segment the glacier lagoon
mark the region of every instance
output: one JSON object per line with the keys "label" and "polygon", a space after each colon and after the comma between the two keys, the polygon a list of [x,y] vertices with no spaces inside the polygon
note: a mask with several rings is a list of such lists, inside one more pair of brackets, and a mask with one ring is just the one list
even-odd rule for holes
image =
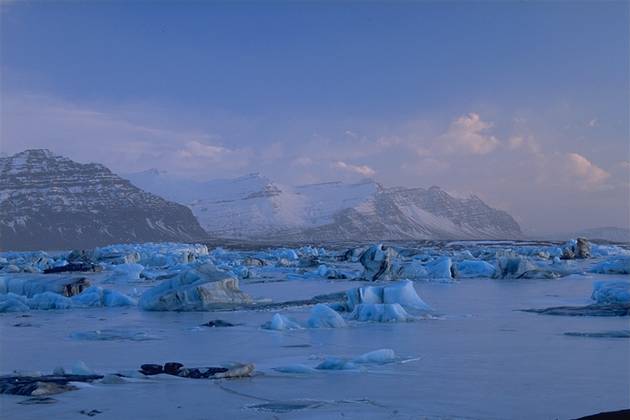
{"label": "glacier lagoon", "polygon": [[[103,271],[41,274],[48,266],[63,266],[70,258],[68,253],[3,253],[1,280],[23,278],[41,284],[69,276],[85,276],[93,285],[129,297],[133,303],[127,306],[71,305],[66,309],[39,310],[30,308],[0,314],[2,333],[0,368],[3,375],[13,371],[49,373],[59,365],[69,370],[80,361],[98,374],[121,373],[134,377],[117,384],[97,382],[81,385],[78,390],[51,395],[51,404],[24,404],[26,396],[0,395],[0,413],[3,418],[85,418],[85,412],[104,418],[320,418],[575,418],[603,411],[626,409],[630,406],[630,340],[622,334],[606,334],[630,330],[628,316],[554,316],[521,311],[552,307],[582,307],[597,303],[593,298],[626,300],[628,277],[624,263],[629,254],[625,247],[592,245],[592,256],[585,259],[559,260],[564,248],[573,244],[498,242],[445,243],[371,248],[371,259],[363,258],[370,247],[227,250],[180,244],[121,245],[96,249],[86,257]],[[143,294],[170,278],[193,278],[206,263],[238,280],[238,286],[252,301],[204,311],[148,311],[135,304]],[[430,311],[417,312],[406,306],[415,319],[403,322],[362,322],[343,309],[351,290],[365,287],[360,295],[365,302],[380,302],[378,292],[414,275],[411,286]],[[182,378],[170,375],[146,376],[135,374],[143,363],[181,362],[186,366],[219,366],[231,362],[252,363],[257,367],[252,377],[215,380]],[[308,325],[316,303],[328,305],[345,320],[344,326],[313,328]],[[276,313],[294,321],[300,328],[273,330],[262,328]],[[220,319],[232,327],[208,327],[202,325]],[[517,260],[519,266],[510,275],[503,265],[513,266]],[[616,286],[602,290],[601,282]],[[312,298],[325,295],[324,304]],[[364,280],[379,273],[377,281]],[[191,284],[204,283],[195,276]]]}

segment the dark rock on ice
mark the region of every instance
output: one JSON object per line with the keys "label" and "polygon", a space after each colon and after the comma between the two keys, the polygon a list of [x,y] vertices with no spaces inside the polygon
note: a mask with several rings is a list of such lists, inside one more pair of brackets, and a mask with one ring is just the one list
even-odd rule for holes
{"label": "dark rock on ice", "polygon": [[574,244],[570,241],[569,243],[570,245],[564,248],[562,254],[561,259],[569,260],[570,259],[585,259],[591,257],[591,246],[587,239],[582,237],[578,237]]}
{"label": "dark rock on ice", "polygon": [[164,364],[164,373],[172,375],[177,375],[179,370],[184,366],[182,363],[176,362],[169,362]]}
{"label": "dark rock on ice", "polygon": [[83,262],[74,262],[63,266],[48,268],[44,270],[44,274],[58,273],[67,272],[92,272],[101,271],[101,267],[91,263]]}
{"label": "dark rock on ice", "polygon": [[79,413],[90,417],[94,417],[95,415],[103,413],[102,412],[102,411],[95,409],[89,411],[85,410],[80,410]]}
{"label": "dark rock on ice", "polygon": [[143,364],[142,366],[141,364],[140,372],[145,375],[155,375],[159,374],[164,373],[164,370],[161,364]]}
{"label": "dark rock on ice", "polygon": [[215,319],[217,320],[211,320],[206,323],[200,325],[203,326],[212,328],[219,327],[232,327],[236,325],[220,319]]}
{"label": "dark rock on ice", "polygon": [[563,306],[540,309],[526,309],[521,311],[548,315],[571,316],[598,316],[602,317],[625,316],[630,315],[630,304],[590,304],[592,305],[580,306]]}
{"label": "dark rock on ice", "polygon": [[612,331],[590,332],[565,332],[564,335],[569,336],[577,337],[600,338],[630,338],[630,330],[620,330],[616,331]]}
{"label": "dark rock on ice", "polygon": [[9,375],[0,377],[0,394],[5,394],[31,396],[42,396],[56,394],[77,389],[76,387],[70,384],[70,382],[92,382],[104,377],[100,375],[65,375],[22,376]]}
{"label": "dark rock on ice", "polygon": [[19,402],[18,403],[18,404],[25,405],[33,405],[48,404],[52,404],[57,402],[59,401],[51,397],[32,397]]}
{"label": "dark rock on ice", "polygon": [[228,368],[218,367],[207,367],[203,368],[181,368],[176,375],[182,377],[194,379],[211,378],[215,377],[215,375],[228,372],[229,370]]}
{"label": "dark rock on ice", "polygon": [[630,416],[630,409],[624,409],[624,410],[605,412],[601,412],[596,414],[583,417],[574,420],[627,420]]}
{"label": "dark rock on ice", "polygon": [[230,367],[209,367],[187,368],[183,364],[176,362],[168,362],[164,366],[157,364],[145,364],[141,366],[140,372],[146,375],[154,375],[164,373],[171,375],[193,379],[208,379],[231,378],[250,376],[255,368],[253,364],[237,364]]}

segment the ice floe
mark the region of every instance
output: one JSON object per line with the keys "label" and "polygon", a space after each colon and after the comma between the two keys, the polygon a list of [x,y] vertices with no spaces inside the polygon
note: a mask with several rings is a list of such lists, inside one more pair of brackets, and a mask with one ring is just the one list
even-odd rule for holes
{"label": "ice floe", "polygon": [[312,309],[309,317],[307,321],[308,328],[338,328],[345,327],[346,323],[339,313],[334,310],[329,306],[325,304],[317,304]]}
{"label": "ice floe", "polygon": [[591,297],[592,299],[601,304],[630,304],[630,281],[601,281],[595,283]]}
{"label": "ice floe", "polygon": [[630,274],[630,256],[616,256],[618,257],[611,258],[601,262],[591,267],[590,271],[594,273],[607,274]]}

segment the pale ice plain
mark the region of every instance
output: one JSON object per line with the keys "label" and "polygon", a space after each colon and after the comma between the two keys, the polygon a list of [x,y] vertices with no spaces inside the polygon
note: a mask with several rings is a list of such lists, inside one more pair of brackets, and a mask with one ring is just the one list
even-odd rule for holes
{"label": "pale ice plain", "polygon": [[[82,419],[89,413],[100,419],[177,418],[182,419],[271,418],[385,418],[566,419],[630,407],[630,340],[621,336],[588,337],[579,334],[629,331],[629,316],[556,316],[526,312],[521,309],[592,305],[597,298],[627,302],[629,252],[622,246],[592,246],[590,258],[560,260],[563,250],[576,245],[499,242],[452,242],[388,247],[314,248],[229,251],[182,244],[101,247],[86,257],[102,268],[101,272],[38,274],[46,268],[65,265],[69,253],[3,253],[0,287],[16,279],[52,279],[81,274],[94,285],[131,297],[130,306],[70,305],[69,309],[27,310],[1,313],[0,373],[16,371],[49,373],[60,365],[70,371],[80,361],[99,374],[136,371],[145,363],[181,362],[186,366],[219,366],[230,362],[253,363],[257,367],[252,377],[231,379],[191,379],[168,375],[150,376],[120,384],[90,383],[77,390],[49,396],[57,401],[47,404],[21,405],[28,396],[0,395],[0,417],[14,419]],[[203,311],[146,311],[136,304],[142,294],[160,284],[167,273],[179,273],[208,264],[238,280],[238,286],[254,303]],[[365,322],[356,320],[342,307],[348,303],[347,291],[366,286],[385,288],[398,284],[408,277],[420,300],[431,309],[403,306],[413,318],[402,322]],[[345,322],[333,328],[310,322],[316,302],[311,297],[341,292],[324,300]],[[263,328],[277,314],[291,320],[297,328],[274,330]],[[201,325],[219,318],[235,326],[208,328]],[[365,290],[359,296],[384,296]],[[392,299],[409,303],[399,296]]]}

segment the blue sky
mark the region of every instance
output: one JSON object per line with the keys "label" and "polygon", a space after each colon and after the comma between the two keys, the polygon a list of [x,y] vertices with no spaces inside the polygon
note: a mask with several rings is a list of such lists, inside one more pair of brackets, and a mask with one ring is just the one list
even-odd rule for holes
{"label": "blue sky", "polygon": [[28,147],[46,147],[81,161],[99,161],[124,174],[158,166],[181,176],[201,178],[227,177],[257,171],[286,184],[342,179],[350,181],[368,176],[386,185],[430,186],[436,184],[458,194],[476,193],[490,203],[512,212],[527,229],[557,230],[610,225],[628,226],[630,176],[628,2],[392,2],[230,3],[188,2],[8,2],[1,7],[2,152],[12,153]]}

